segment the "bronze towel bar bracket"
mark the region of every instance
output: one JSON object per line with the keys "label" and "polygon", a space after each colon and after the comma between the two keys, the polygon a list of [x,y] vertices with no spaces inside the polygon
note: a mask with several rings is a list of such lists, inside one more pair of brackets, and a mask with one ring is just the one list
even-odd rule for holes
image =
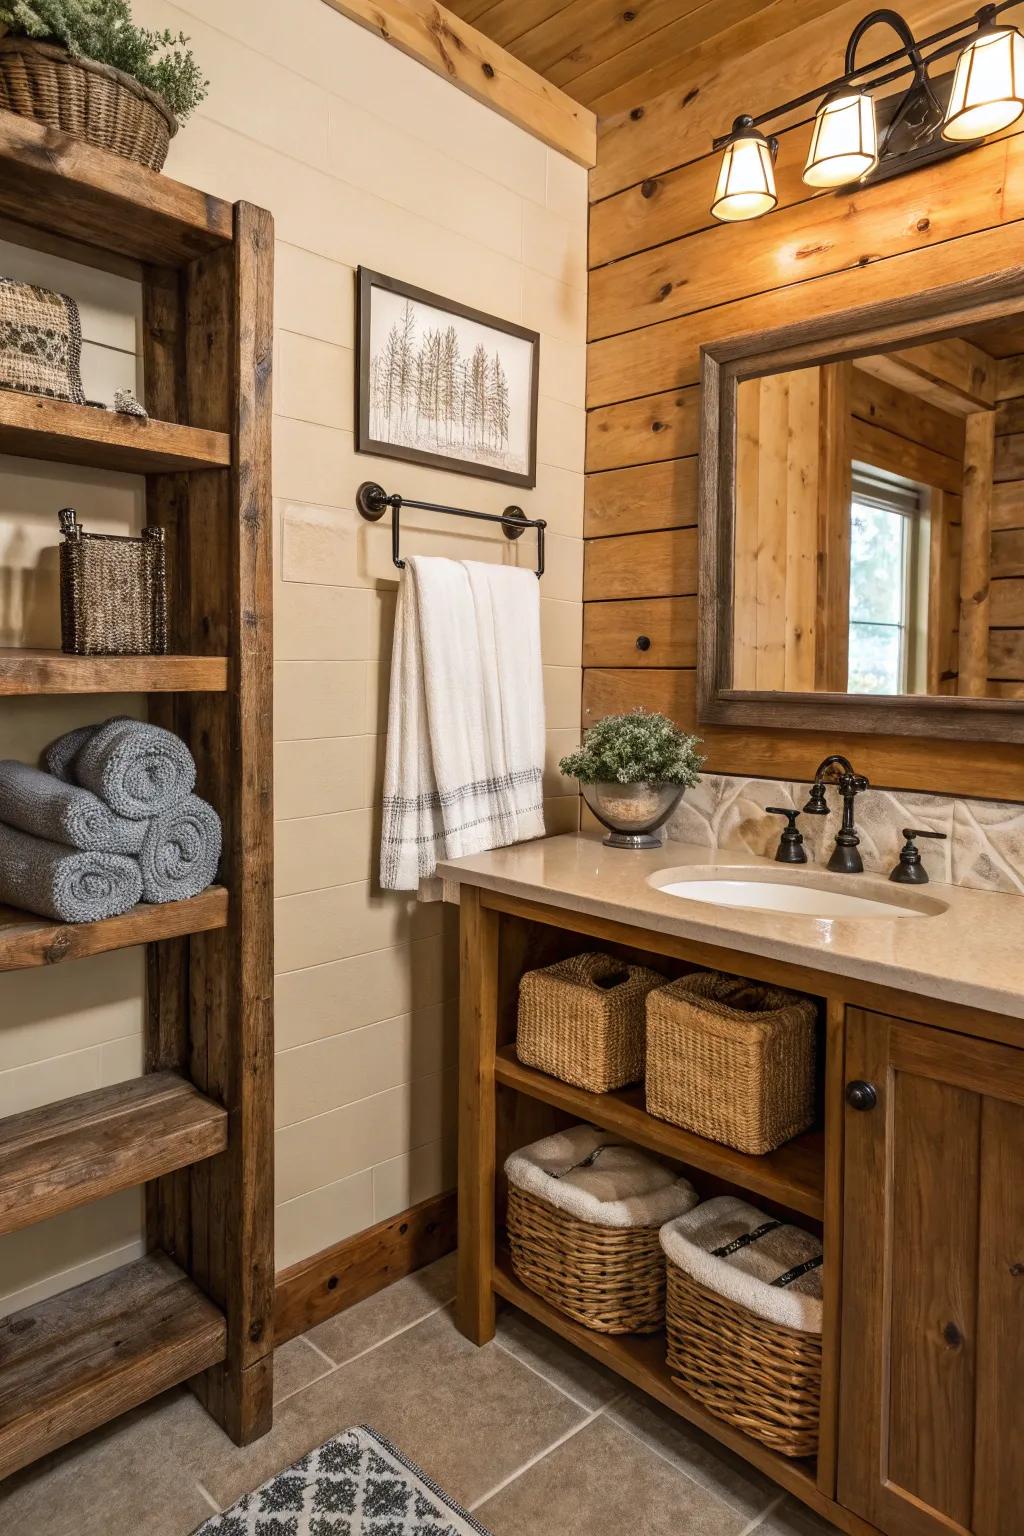
{"label": "bronze towel bar bracket", "polygon": [[367,481],[361,484],[356,494],[356,506],[362,517],[369,521],[378,521],[390,507],[392,514],[392,560],[397,568],[404,569],[405,563],[400,556],[400,515],[403,508],[412,508],[500,524],[505,537],[511,540],[518,539],[526,528],[534,528],[537,532],[537,565],[535,574],[540,580],[545,570],[545,519],[529,519],[518,506],[507,506],[503,513],[490,513],[407,499],[396,493],[388,495],[379,483]]}

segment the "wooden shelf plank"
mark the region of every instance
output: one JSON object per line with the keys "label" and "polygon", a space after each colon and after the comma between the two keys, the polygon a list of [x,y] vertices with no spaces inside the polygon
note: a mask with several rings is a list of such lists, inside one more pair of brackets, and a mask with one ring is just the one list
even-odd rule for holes
{"label": "wooden shelf plank", "polygon": [[228,920],[228,893],[223,886],[213,886],[190,900],[153,905],[141,904],[119,916],[91,923],[61,923],[6,906],[0,906],[0,972],[46,965],[146,943],[225,927]]}
{"label": "wooden shelf plank", "polygon": [[145,262],[178,266],[233,240],[233,205],[65,134],[12,113],[0,112],[0,213],[37,228]]}
{"label": "wooden shelf plank", "polygon": [[507,1249],[497,1253],[493,1284],[496,1294],[525,1312],[611,1370],[663,1403],[690,1423],[735,1452],[820,1513],[827,1514],[830,1506],[816,1488],[813,1465],[782,1456],[719,1419],[674,1384],[665,1361],[665,1335],[610,1335],[594,1332],[571,1320],[515,1279]]}
{"label": "wooden shelf plank", "polygon": [[163,1253],[154,1253],[114,1272],[0,1320],[0,1479],[67,1442],[225,1359],[226,1326],[220,1312]]}
{"label": "wooden shelf plank", "polygon": [[176,1072],[160,1072],[56,1102],[0,1120],[0,1236],[57,1214],[214,1156],[228,1146],[228,1119],[226,1111]]}
{"label": "wooden shelf plank", "polygon": [[0,696],[59,694],[162,692],[225,692],[228,685],[228,658],[221,656],[171,655],[89,656],[69,655],[53,650],[0,648]]}
{"label": "wooden shelf plank", "polygon": [[820,1220],[824,1217],[824,1142],[822,1133],[814,1130],[791,1141],[773,1153],[762,1156],[750,1156],[692,1134],[649,1115],[644,1108],[642,1086],[602,1095],[590,1093],[520,1063],[512,1045],[499,1049],[495,1074],[497,1082],[620,1135],[647,1149],[709,1173],[776,1202],[792,1210]]}
{"label": "wooden shelf plank", "polygon": [[0,452],[8,454],[138,474],[228,467],[231,462],[231,442],[229,434],[147,418],[143,419],[103,409],[8,390],[0,393]]}

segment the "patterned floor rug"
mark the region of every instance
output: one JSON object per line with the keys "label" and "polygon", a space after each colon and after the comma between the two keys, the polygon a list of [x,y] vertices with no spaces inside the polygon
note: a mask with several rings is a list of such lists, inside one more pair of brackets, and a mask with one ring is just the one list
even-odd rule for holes
{"label": "patterned floor rug", "polygon": [[204,1522],[193,1536],[488,1536],[487,1531],[393,1446],[366,1425],[342,1432],[236,1503],[231,1509]]}

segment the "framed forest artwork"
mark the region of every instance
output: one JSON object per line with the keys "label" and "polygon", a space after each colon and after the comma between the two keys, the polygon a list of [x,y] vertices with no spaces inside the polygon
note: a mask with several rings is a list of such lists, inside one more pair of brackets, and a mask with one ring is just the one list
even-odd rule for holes
{"label": "framed forest artwork", "polygon": [[539,334],[365,268],[360,267],[356,450],[531,488],[536,484]]}

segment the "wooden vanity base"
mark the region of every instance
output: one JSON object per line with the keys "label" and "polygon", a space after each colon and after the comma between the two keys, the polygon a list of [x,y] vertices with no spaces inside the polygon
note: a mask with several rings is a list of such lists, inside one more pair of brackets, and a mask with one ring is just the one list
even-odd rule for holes
{"label": "wooden vanity base", "polygon": [[[458,1326],[478,1345],[493,1337],[498,1299],[519,1308],[734,1451],[850,1536],[1008,1536],[1024,1507],[1024,1450],[1015,1429],[1024,1414],[1024,1212],[1018,1172],[1024,1160],[1024,1054],[1019,1021],[461,884],[461,985]],[[717,1419],[673,1384],[664,1360],[664,1336],[604,1336],[577,1325],[515,1279],[504,1243],[504,1160],[511,1151],[557,1128],[585,1118],[680,1164],[704,1197],[734,1191],[822,1233],[825,1252],[822,1412],[819,1454],[811,1461],[787,1459]],[[644,1110],[642,1089],[594,1095],[519,1064],[514,1050],[518,980],[524,972],[595,944],[677,976],[697,966],[722,969],[819,998],[820,1125],[767,1157],[749,1157],[654,1119]],[[845,1085],[854,1078],[872,1082],[878,1103],[866,1113],[847,1106]]]}

